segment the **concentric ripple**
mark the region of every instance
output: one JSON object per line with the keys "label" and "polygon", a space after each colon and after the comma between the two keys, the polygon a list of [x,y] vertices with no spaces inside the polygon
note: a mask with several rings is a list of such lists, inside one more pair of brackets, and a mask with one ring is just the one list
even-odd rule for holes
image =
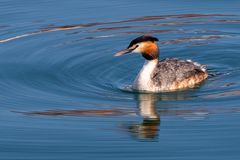
{"label": "concentric ripple", "polygon": [[[199,99],[210,98],[218,95],[224,92],[237,92],[233,88],[240,85],[236,82],[239,73],[237,64],[231,63],[226,63],[226,50],[222,50],[227,46],[229,47],[228,41],[239,40],[239,33],[233,32],[234,28],[239,27],[239,16],[234,15],[214,14],[182,14],[178,15],[145,16],[124,20],[105,22],[95,22],[83,24],[75,24],[60,26],[51,24],[49,28],[42,28],[37,31],[29,32],[27,31],[23,34],[10,37],[1,40],[2,45],[6,47],[11,46],[11,41],[16,40],[14,48],[19,48],[18,53],[13,49],[5,50],[1,55],[9,58],[1,63],[2,67],[1,73],[3,90],[8,90],[7,94],[14,94],[23,96],[23,98],[39,99],[39,96],[49,102],[49,96],[61,101],[65,99],[81,100],[83,104],[90,104],[89,100],[110,102],[113,103],[120,100],[127,100],[131,101],[134,99],[131,94],[122,93],[119,89],[131,84],[142,64],[142,59],[137,56],[133,56],[117,58],[113,57],[114,52],[126,46],[130,39],[142,34],[153,34],[160,38],[161,54],[161,58],[168,57],[190,58],[194,60],[206,64],[210,71],[210,78],[190,95],[182,98],[183,99],[195,98]],[[229,50],[228,54],[234,54],[238,47],[237,44],[232,43],[230,48],[237,48],[234,50]],[[230,27],[223,28],[227,23]]]}

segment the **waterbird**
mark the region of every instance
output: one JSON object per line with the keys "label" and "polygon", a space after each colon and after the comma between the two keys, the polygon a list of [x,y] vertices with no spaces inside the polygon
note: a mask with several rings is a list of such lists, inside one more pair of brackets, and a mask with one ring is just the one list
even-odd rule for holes
{"label": "waterbird", "polygon": [[127,48],[116,53],[115,56],[119,56],[124,55],[128,53],[139,53],[145,58],[145,62],[142,68],[134,81],[132,87],[134,90],[151,92],[172,91],[189,88],[192,88],[203,81],[208,77],[207,67],[191,60],[183,60],[176,58],[167,58],[159,61],[159,47],[157,43],[159,40],[155,37],[147,35],[142,36],[138,37],[131,41]]}

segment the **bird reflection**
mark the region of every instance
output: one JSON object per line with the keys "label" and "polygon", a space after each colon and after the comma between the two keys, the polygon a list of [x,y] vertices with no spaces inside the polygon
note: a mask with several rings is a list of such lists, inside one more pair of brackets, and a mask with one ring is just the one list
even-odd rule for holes
{"label": "bird reflection", "polygon": [[[130,134],[134,137],[141,140],[149,140],[158,138],[160,127],[160,112],[157,111],[157,104],[159,101],[163,101],[168,100],[168,101],[175,100],[173,101],[180,100],[184,100],[192,98],[188,96],[186,96],[185,92],[176,92],[174,93],[166,93],[162,94],[150,93],[138,93],[135,98],[137,102],[137,108],[138,106],[140,116],[143,118],[142,122],[139,124],[131,124],[127,127]],[[163,113],[169,113],[168,108],[170,107],[165,104],[163,109]]]}
{"label": "bird reflection", "polygon": [[156,107],[158,100],[158,96],[155,94],[138,94],[136,97],[137,103],[137,107],[138,105],[140,115],[144,118],[143,119],[142,123],[138,124],[132,124],[128,126],[128,130],[131,134],[132,132],[132,136],[139,139],[153,139],[158,137],[159,128],[160,124],[160,116],[157,111],[156,108]]}

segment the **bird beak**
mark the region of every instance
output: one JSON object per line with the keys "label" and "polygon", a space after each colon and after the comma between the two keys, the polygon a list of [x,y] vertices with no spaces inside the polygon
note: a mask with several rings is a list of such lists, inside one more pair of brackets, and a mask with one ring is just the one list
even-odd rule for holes
{"label": "bird beak", "polygon": [[133,50],[129,48],[130,49],[125,49],[118,52],[113,56],[119,56],[132,52]]}

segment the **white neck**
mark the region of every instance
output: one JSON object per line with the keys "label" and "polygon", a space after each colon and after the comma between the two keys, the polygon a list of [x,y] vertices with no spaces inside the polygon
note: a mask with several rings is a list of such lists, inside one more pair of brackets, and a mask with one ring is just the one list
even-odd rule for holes
{"label": "white neck", "polygon": [[151,76],[155,68],[158,63],[158,59],[154,60],[149,60],[151,61],[146,60],[145,63],[142,68],[135,80],[133,86],[134,89],[141,90],[150,91],[153,86],[151,78]]}

